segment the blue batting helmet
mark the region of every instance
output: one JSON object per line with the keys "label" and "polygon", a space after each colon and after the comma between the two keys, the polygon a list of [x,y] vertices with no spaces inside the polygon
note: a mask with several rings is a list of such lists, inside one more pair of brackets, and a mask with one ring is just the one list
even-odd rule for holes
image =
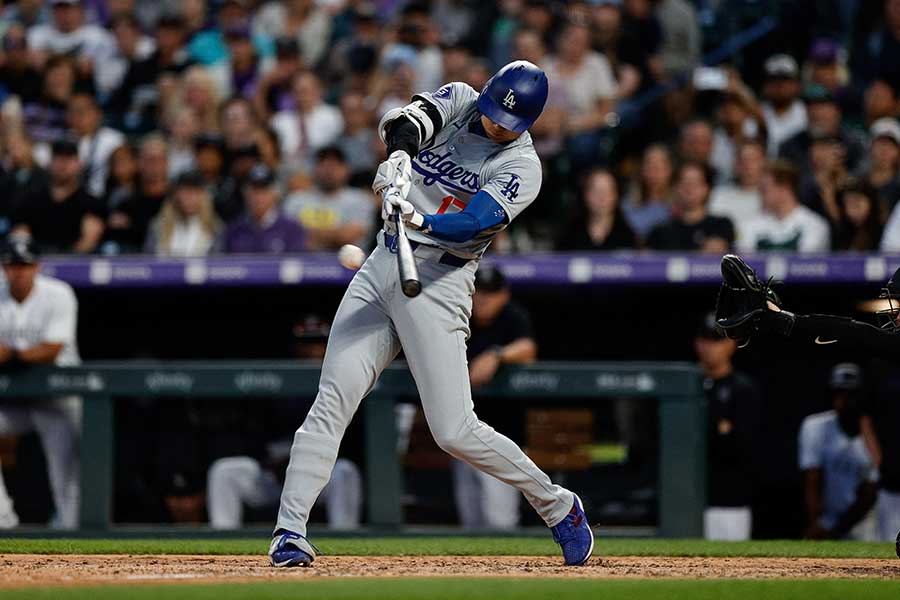
{"label": "blue batting helmet", "polygon": [[496,123],[507,129],[517,133],[524,132],[535,122],[542,112],[548,96],[548,80],[546,74],[537,66],[527,61],[520,60],[512,62],[503,67],[486,83],[479,96],[477,106],[480,112]]}

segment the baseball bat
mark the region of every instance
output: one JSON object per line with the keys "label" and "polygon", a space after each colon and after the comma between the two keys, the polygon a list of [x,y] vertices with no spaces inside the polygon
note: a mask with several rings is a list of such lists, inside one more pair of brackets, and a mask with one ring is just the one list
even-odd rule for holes
{"label": "baseball bat", "polygon": [[401,216],[397,213],[397,252],[398,268],[402,291],[407,297],[412,298],[416,297],[421,291],[421,285],[411,246],[407,236],[405,224]]}

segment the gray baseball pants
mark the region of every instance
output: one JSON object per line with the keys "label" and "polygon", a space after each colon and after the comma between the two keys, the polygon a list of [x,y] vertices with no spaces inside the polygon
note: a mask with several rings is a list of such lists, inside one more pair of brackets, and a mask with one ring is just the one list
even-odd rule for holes
{"label": "gray baseball pants", "polygon": [[363,398],[370,392],[382,370],[403,350],[420,394],[426,420],[437,444],[451,455],[520,490],[549,527],[561,522],[572,508],[574,493],[554,484],[516,444],[481,421],[475,415],[469,382],[466,352],[476,261],[459,268],[437,262],[442,250],[421,246],[414,251],[423,289],[419,297],[408,299],[400,289],[396,256],[385,247],[380,233],[378,245],[348,286],[334,320],[328,342],[316,400],[294,438],[276,526],[306,536],[309,512],[330,476],[344,432]]}

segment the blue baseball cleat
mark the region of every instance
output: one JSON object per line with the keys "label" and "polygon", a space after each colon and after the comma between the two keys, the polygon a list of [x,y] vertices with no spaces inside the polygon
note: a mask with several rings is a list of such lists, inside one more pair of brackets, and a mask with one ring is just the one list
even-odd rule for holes
{"label": "blue baseball cleat", "polygon": [[304,536],[284,529],[280,529],[275,532],[268,552],[273,567],[283,567],[310,566],[314,560],[317,550]]}
{"label": "blue baseball cleat", "polygon": [[550,529],[554,539],[561,547],[566,566],[583,566],[591,556],[594,544],[594,538],[580,499],[575,495],[573,506],[568,515],[558,524]]}

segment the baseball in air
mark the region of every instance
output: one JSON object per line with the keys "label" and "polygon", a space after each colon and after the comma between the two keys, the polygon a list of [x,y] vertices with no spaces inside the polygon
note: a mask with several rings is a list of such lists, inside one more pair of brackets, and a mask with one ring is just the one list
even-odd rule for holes
{"label": "baseball in air", "polygon": [[339,249],[338,256],[339,261],[345,268],[353,270],[358,270],[362,265],[366,258],[365,252],[360,248],[351,244],[346,244]]}

